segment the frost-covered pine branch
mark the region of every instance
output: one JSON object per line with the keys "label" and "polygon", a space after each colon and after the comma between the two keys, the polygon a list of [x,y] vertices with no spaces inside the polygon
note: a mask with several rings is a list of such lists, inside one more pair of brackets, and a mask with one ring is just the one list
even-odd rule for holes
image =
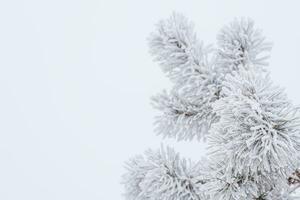
{"label": "frost-covered pine branch", "polygon": [[150,52],[174,85],[169,92],[164,91],[152,98],[152,105],[162,113],[155,119],[156,131],[165,137],[176,138],[177,140],[208,139],[208,153],[206,158],[197,163],[182,158],[170,148],[146,152],[144,156],[137,156],[129,161],[123,181],[126,191],[126,200],[291,200],[300,199],[294,192],[300,187],[300,119],[299,108],[292,104],[283,90],[272,82],[266,68],[268,55],[271,45],[254,25],[253,21],[248,19],[237,19],[220,31],[217,38],[217,48],[206,47],[198,40],[194,30],[193,24],[182,15],[174,13],[169,19],[163,20],[157,25],[157,30],[149,37]]}
{"label": "frost-covered pine branch", "polygon": [[208,102],[204,102],[204,99],[202,105],[197,102],[190,101],[188,98],[183,98],[177,92],[173,91],[169,93],[165,91],[160,94],[152,98],[153,105],[156,109],[160,110],[163,114],[156,117],[156,132],[166,137],[175,138],[179,140],[190,140],[196,137],[199,139],[203,138],[211,124],[216,118],[212,113],[212,108],[207,106]]}
{"label": "frost-covered pine branch", "polygon": [[196,34],[194,30],[194,25],[189,21],[182,15],[177,13],[173,13],[171,17],[168,19],[160,21],[157,25],[157,30],[150,35],[149,40],[150,52],[154,57],[156,61],[160,64],[163,70],[172,81],[177,81],[182,82],[186,81],[191,74],[196,73],[202,73],[202,68],[205,68],[208,64],[208,55],[211,50],[209,46],[205,47],[197,38]]}
{"label": "frost-covered pine branch", "polygon": [[219,90],[216,80],[216,74],[213,69],[213,64],[208,59],[211,52],[211,47],[205,47],[197,38],[195,33],[193,24],[180,14],[174,13],[169,19],[160,21],[157,26],[156,32],[152,33],[149,39],[150,49],[151,53],[161,66],[163,70],[173,82],[174,86],[171,92],[158,95],[153,98],[153,106],[163,113],[158,117],[156,129],[158,133],[162,134],[167,137],[173,137],[179,140],[193,139],[195,136],[199,139],[203,138],[208,129],[215,119],[214,115],[212,112],[211,103],[217,99]]}
{"label": "frost-covered pine branch", "polygon": [[236,19],[228,25],[223,27],[217,37],[218,51],[217,49],[218,62],[221,66],[221,70],[231,73],[233,71],[239,68],[239,66],[252,66],[256,67],[261,66],[265,66],[268,64],[267,60],[269,57],[269,52],[272,48],[272,44],[266,41],[265,37],[262,35],[262,31],[254,27],[254,22],[250,19],[241,18],[243,19]]}
{"label": "frost-covered pine branch", "polygon": [[128,200],[174,200],[176,199],[181,200],[199,200],[204,198],[204,194],[201,194],[199,189],[205,180],[203,175],[201,173],[201,167],[200,163],[193,163],[189,160],[180,158],[179,154],[174,152],[174,150],[170,148],[162,148],[158,151],[148,150],[143,157],[143,155],[137,156],[131,159],[127,164],[128,173],[124,175],[123,181],[126,188],[126,193],[125,195]]}
{"label": "frost-covered pine branch", "polygon": [[[268,76],[263,76],[251,70],[240,70],[232,75],[228,74],[224,81],[221,96],[223,97],[214,103],[214,110],[221,119],[213,125],[209,139],[209,146],[211,146],[211,156],[217,155],[217,158],[225,159],[226,163],[224,166],[224,179],[226,182],[234,177],[243,177],[240,181],[244,183],[250,181],[252,186],[256,185],[257,191],[252,196],[256,198],[271,191],[276,187],[281,189],[288,186],[287,178],[296,170],[299,164],[300,137],[298,128],[299,124],[298,108],[294,107],[287,98],[283,90],[273,85]],[[216,158],[215,162],[220,162]]]}

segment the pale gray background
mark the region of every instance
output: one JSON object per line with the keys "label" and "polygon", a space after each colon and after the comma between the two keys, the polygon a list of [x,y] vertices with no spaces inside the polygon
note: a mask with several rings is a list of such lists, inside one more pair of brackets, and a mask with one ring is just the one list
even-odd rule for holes
{"label": "pale gray background", "polygon": [[[265,35],[275,44],[272,53],[271,64],[272,78],[279,84],[285,87],[290,97],[296,104],[300,103],[299,87],[300,55],[299,1],[264,1],[260,0],[242,1],[220,1],[214,0],[176,1],[106,0],[1,0],[0,5],[0,164],[0,200],[122,200],[123,187],[119,184],[121,175],[124,171],[123,164],[128,158],[147,149],[159,147],[162,139],[154,135],[152,124],[155,112],[149,104],[149,97],[170,85],[157,65],[148,54],[146,38],[158,20],[167,17],[175,10],[183,13],[195,22],[199,37],[207,43],[214,43],[217,31],[235,17],[244,16],[253,18],[256,22],[257,26],[263,28]],[[183,154],[196,159],[203,155],[204,145],[196,142],[175,144],[171,139],[163,142],[175,147]]]}

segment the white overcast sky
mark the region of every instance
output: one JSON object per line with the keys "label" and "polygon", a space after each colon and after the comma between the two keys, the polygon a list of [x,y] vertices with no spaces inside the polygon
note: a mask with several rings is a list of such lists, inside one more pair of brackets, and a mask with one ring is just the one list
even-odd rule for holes
{"label": "white overcast sky", "polygon": [[[0,7],[0,200],[122,200],[123,187],[119,184],[124,171],[123,164],[128,158],[149,148],[156,148],[160,146],[161,138],[154,135],[152,125],[155,112],[149,104],[149,97],[165,88],[169,88],[169,82],[149,55],[146,40],[158,20],[167,17],[175,10],[182,13],[195,22],[199,37],[207,44],[215,42],[215,37],[219,29],[236,17],[251,17],[274,45],[269,67],[274,81],[284,87],[295,104],[300,104],[299,84],[300,53],[299,1],[251,0],[252,1],[185,0],[153,1],[131,0],[0,0]],[[162,142],[173,146],[184,155],[197,159],[203,155],[204,144],[195,142],[190,145],[186,143],[177,144],[170,139]]]}

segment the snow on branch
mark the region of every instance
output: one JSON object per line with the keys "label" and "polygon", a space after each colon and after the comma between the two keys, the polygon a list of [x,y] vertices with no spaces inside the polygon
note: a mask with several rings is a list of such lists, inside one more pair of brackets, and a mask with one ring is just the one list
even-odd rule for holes
{"label": "snow on branch", "polygon": [[[261,199],[263,200],[264,195],[259,195],[258,188],[254,181],[251,180],[241,176],[240,177],[236,177],[226,178],[226,175],[224,170],[219,171],[217,170],[223,169],[223,165],[226,165],[226,161],[224,159],[223,162],[219,162],[218,164],[218,168],[214,168],[212,172],[215,176],[205,183],[202,188],[204,192],[209,198],[206,199],[215,200],[240,200],[257,199]],[[214,173],[214,171],[217,171],[218,173]],[[218,175],[217,177],[216,174]]]}
{"label": "snow on branch", "polygon": [[152,105],[161,112],[155,121],[157,133],[161,135],[179,140],[208,139],[208,154],[206,160],[202,160],[196,164],[181,157],[170,148],[154,151],[150,150],[145,153],[130,160],[127,165],[127,172],[124,177],[123,182],[125,186],[127,200],[276,200],[290,200],[295,199],[294,192],[300,185],[300,117],[299,109],[290,102],[283,89],[274,85],[264,67],[267,63],[268,54],[271,49],[271,44],[266,41],[260,30],[256,29],[252,20],[247,19],[235,20],[230,24],[222,29],[217,38],[218,44],[217,48],[206,47],[197,40],[193,24],[182,15],[174,13],[169,19],[163,20],[157,25],[157,30],[149,37],[150,52],[174,84],[170,92],[163,92],[152,98]]}
{"label": "snow on branch", "polygon": [[266,193],[274,188],[274,184],[279,188],[287,187],[287,179],[299,165],[300,138],[299,131],[299,115],[298,108],[293,106],[287,98],[282,89],[273,85],[268,76],[263,76],[250,70],[241,70],[232,75],[228,74],[225,79],[220,100],[216,101],[213,106],[216,113],[221,119],[213,125],[208,140],[211,147],[211,156],[216,156],[221,157],[227,161],[224,167],[226,178],[232,179],[232,177],[245,177],[245,180],[250,180],[255,182],[260,190],[260,194]]}
{"label": "snow on branch", "polygon": [[167,137],[177,138],[179,140],[190,140],[196,137],[198,139],[204,139],[211,124],[215,119],[214,113],[212,113],[211,103],[218,99],[219,89],[216,72],[214,70],[214,63],[208,60],[208,55],[212,50],[208,47],[204,47],[197,39],[193,24],[180,14],[174,13],[169,19],[161,21],[157,26],[157,31],[151,35],[149,40],[150,47],[150,51],[166,73],[175,83],[173,89],[169,94],[165,92],[154,97],[152,102],[155,108],[162,112],[156,119],[156,132]]}
{"label": "snow on branch", "polygon": [[199,140],[204,138],[207,133],[210,126],[216,119],[216,117],[212,111],[210,104],[211,99],[199,99],[195,101],[190,100],[188,97],[182,98],[177,92],[173,91],[168,93],[164,90],[161,94],[157,95],[152,98],[152,103],[155,108],[159,110],[162,114],[156,117],[155,123],[156,127],[156,132],[164,137],[175,138],[178,140],[191,140],[196,137]]}
{"label": "snow on branch", "polygon": [[209,64],[207,59],[208,53],[212,50],[208,47],[204,47],[202,43],[199,42],[196,36],[194,29],[194,25],[190,22],[182,15],[177,13],[173,13],[173,15],[169,19],[163,20],[158,23],[156,32],[152,33],[149,39],[150,52],[154,56],[155,60],[159,62],[163,70],[171,80],[176,81],[182,82],[183,77],[188,77],[187,74],[199,73],[204,68]]}
{"label": "snow on branch", "polygon": [[189,160],[180,158],[179,154],[174,152],[171,148],[162,148],[157,151],[149,150],[143,155],[137,156],[129,161],[127,164],[128,173],[124,175],[123,180],[126,190],[125,197],[129,200],[197,200],[204,199],[204,194],[201,194],[199,188],[203,183],[203,178],[201,174],[201,168],[199,163],[193,163]]}
{"label": "snow on branch", "polygon": [[218,51],[219,63],[228,71],[236,70],[240,64],[241,65],[252,64],[258,66],[264,66],[268,64],[267,60],[269,56],[268,52],[272,49],[272,44],[266,41],[264,36],[262,35],[262,31],[254,27],[254,22],[250,19],[246,19],[237,19],[228,25],[223,28],[220,32],[217,37],[218,45],[219,46]]}

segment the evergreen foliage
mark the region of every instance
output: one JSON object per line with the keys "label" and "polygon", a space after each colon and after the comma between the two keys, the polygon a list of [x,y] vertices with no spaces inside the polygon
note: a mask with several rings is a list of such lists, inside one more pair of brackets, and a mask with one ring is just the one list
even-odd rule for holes
{"label": "evergreen foliage", "polygon": [[145,154],[132,158],[127,164],[127,172],[122,179],[126,190],[125,196],[127,200],[270,200],[287,200],[296,198],[293,194],[300,184],[299,162],[300,158],[299,109],[290,102],[283,89],[275,85],[271,80],[266,66],[271,44],[267,42],[261,31],[255,27],[253,21],[249,19],[237,19],[221,30],[217,37],[217,45],[214,49],[211,45],[206,46],[197,39],[193,24],[180,14],[175,13],[168,19],[160,21],[157,25],[157,29],[149,38],[150,52],[173,83],[173,88],[169,91],[164,91],[152,98],[152,105],[161,112],[156,119],[156,132],[164,137],[174,138],[181,140],[203,139],[209,144],[207,157],[196,163],[180,157],[172,148],[162,148],[157,151],[149,150]]}

